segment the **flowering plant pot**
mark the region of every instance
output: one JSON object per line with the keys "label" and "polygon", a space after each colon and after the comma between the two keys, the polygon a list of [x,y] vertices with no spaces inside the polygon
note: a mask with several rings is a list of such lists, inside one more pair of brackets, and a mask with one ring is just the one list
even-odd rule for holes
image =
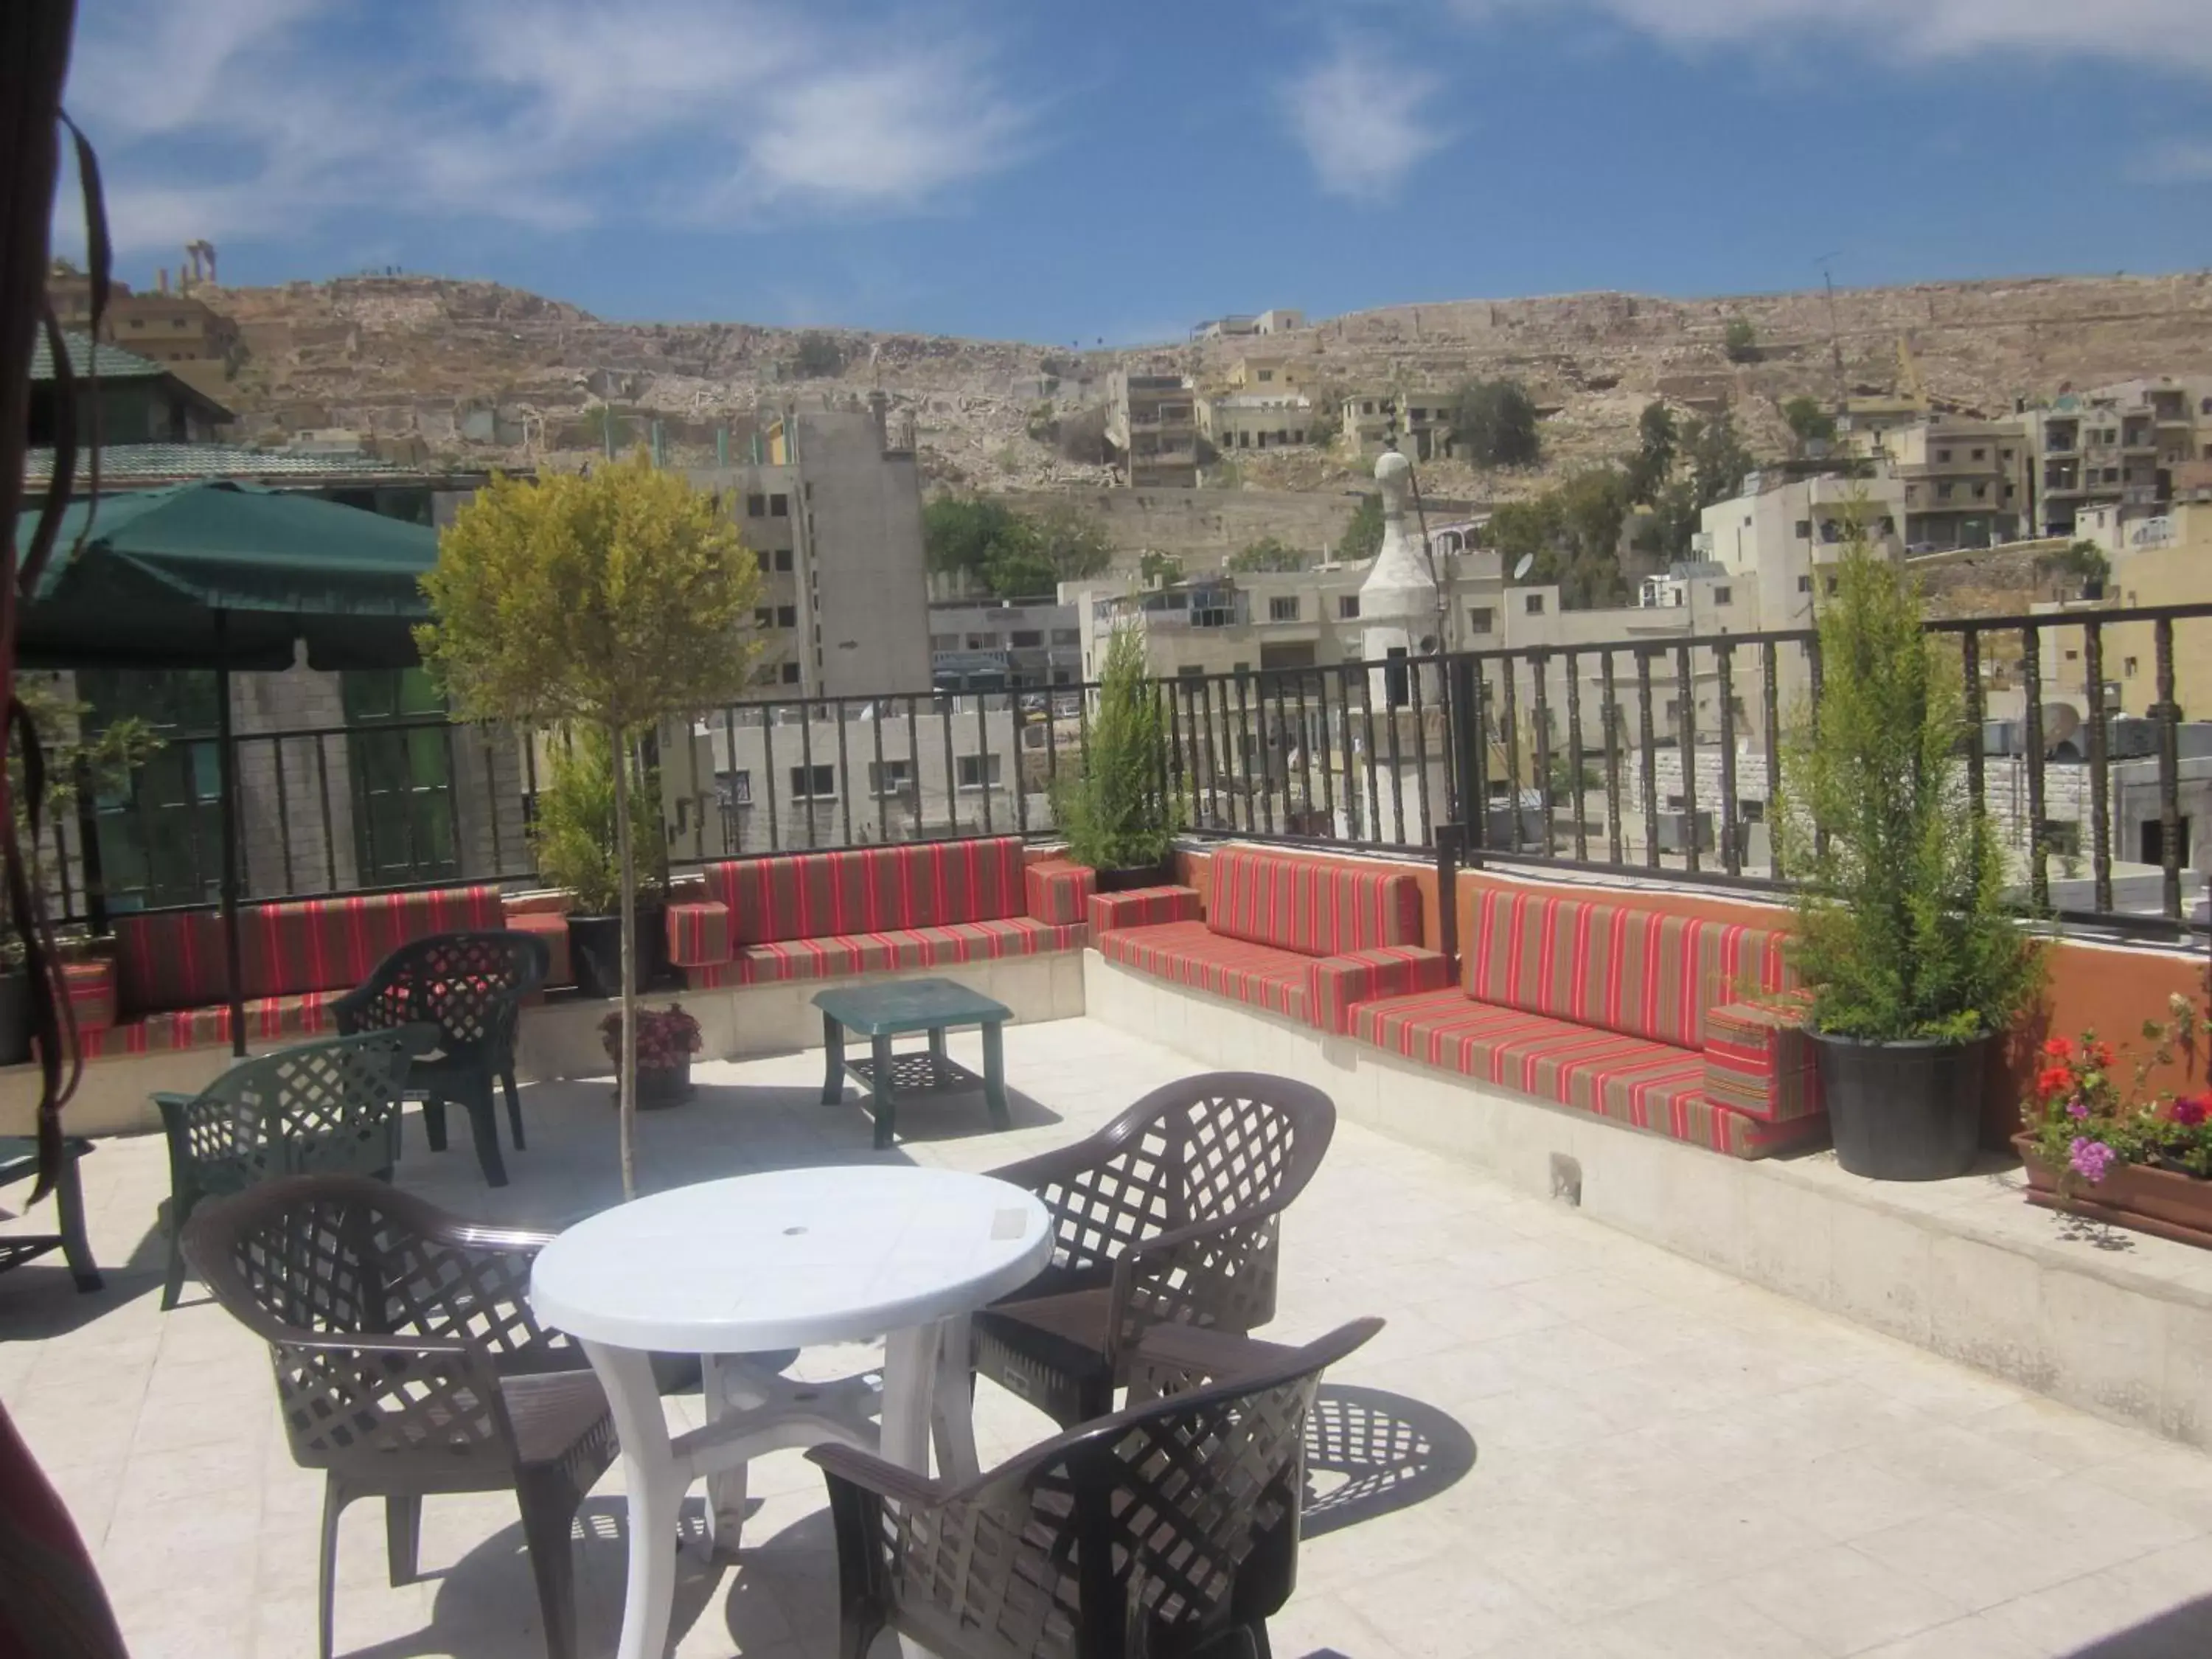
{"label": "flowering plant pot", "polygon": [[[690,1095],[690,1067],[691,1056],[702,1048],[701,1029],[696,1019],[673,1002],[664,1011],[639,1008],[636,1012],[637,1071],[637,1103],[641,1110],[677,1104]],[[611,1060],[620,1066],[623,1021],[618,1010],[605,1016],[600,1023],[603,1046]]]}
{"label": "flowering plant pot", "polygon": [[2163,1167],[2114,1164],[2094,1183],[2086,1182],[2069,1167],[2048,1164],[2037,1138],[2024,1133],[2013,1139],[2028,1175],[2030,1203],[2204,1248],[2212,1248],[2212,1182]]}

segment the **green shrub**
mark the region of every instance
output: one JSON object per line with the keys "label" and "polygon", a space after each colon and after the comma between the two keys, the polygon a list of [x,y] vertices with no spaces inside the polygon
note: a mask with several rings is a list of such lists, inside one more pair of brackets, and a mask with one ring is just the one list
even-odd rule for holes
{"label": "green shrub", "polygon": [[1918,592],[1901,568],[1870,551],[1856,512],[1836,592],[1818,619],[1824,690],[1817,707],[1800,718],[1784,771],[1785,809],[1778,829],[1801,883],[1794,958],[1814,997],[1812,1023],[1822,1033],[1869,1041],[1961,1041],[2003,1031],[2034,996],[2043,971],[2039,946],[2021,927],[2005,894],[2003,858],[1984,814],[1972,810],[1959,746],[1966,732],[1956,649],[1924,632]]}
{"label": "green shrub", "polygon": [[1063,771],[1052,795],[1056,817],[1075,860],[1095,869],[1129,868],[1161,863],[1168,856],[1179,818],[1178,810],[1162,788],[1167,740],[1163,705],[1147,673],[1141,632],[1123,628],[1111,639],[1088,737],[1087,754],[1074,771]]}
{"label": "green shrub", "polygon": [[[602,729],[583,726],[553,736],[548,745],[548,775],[538,792],[531,841],[538,874],[550,885],[566,889],[574,894],[578,915],[614,915],[621,898],[615,792],[609,739]],[[668,865],[658,778],[649,768],[634,764],[631,796],[640,889],[665,885]]]}

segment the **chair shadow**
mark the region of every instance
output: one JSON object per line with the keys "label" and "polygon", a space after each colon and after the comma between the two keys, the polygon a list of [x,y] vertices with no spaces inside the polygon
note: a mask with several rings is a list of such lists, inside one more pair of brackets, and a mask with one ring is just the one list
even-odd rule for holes
{"label": "chair shadow", "polygon": [[2212,1596],[2205,1596],[2183,1604],[2116,1633],[2070,1650],[2065,1659],[2197,1659],[2212,1651]]}
{"label": "chair shadow", "polygon": [[[989,1119],[981,1086],[899,1098],[896,1109],[896,1139],[900,1142],[933,1143],[961,1141],[1002,1133]],[[872,1143],[872,1121],[866,1094],[856,1085],[847,1084],[841,1105],[818,1105],[814,1109],[827,1114],[844,1113],[850,1118],[856,1146],[865,1148]],[[1008,1087],[1007,1100],[1011,1131],[1062,1124],[1063,1116],[1017,1089]]]}
{"label": "chair shadow", "polygon": [[1307,1482],[1301,1530],[1309,1540],[1413,1506],[1449,1488],[1474,1469],[1479,1451],[1466,1427],[1439,1408],[1385,1390],[1324,1382],[1308,1418],[1304,1437]]}

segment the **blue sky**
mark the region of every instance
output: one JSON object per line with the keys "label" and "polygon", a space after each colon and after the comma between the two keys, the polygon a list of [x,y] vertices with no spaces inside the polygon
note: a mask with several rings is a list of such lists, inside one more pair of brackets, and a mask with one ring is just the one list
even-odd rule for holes
{"label": "blue sky", "polygon": [[[144,283],[194,235],[216,243],[226,283],[267,283],[380,266],[500,279],[623,319],[819,322],[1089,344],[1168,338],[1208,314],[1287,304],[1318,314],[1411,301],[1615,289],[1685,295],[1809,287],[1829,253],[1838,283],[2212,265],[2212,0],[83,0],[70,104],[101,153],[122,275]],[[58,246],[82,244],[67,204],[57,215]]]}

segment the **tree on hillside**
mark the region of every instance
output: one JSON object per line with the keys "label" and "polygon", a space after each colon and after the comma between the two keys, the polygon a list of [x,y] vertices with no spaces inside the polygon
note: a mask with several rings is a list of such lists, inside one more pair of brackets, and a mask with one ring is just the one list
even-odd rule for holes
{"label": "tree on hillside", "polygon": [[1835,419],[1811,396],[1800,395],[1790,398],[1782,405],[1782,414],[1802,448],[1812,443],[1833,441],[1837,429]]}
{"label": "tree on hillside", "polygon": [[844,351],[835,337],[819,331],[807,331],[799,336],[793,362],[797,375],[801,378],[823,378],[837,374],[844,366]]}
{"label": "tree on hillside", "polygon": [[988,586],[988,571],[992,562],[1020,534],[1021,516],[1004,502],[986,497],[944,495],[927,501],[922,511],[926,565],[932,571],[963,577],[970,586]]}
{"label": "tree on hillside", "polygon": [[1381,550],[1384,526],[1380,494],[1372,493],[1363,495],[1337,546],[1337,559],[1345,563],[1362,562],[1373,559]]}
{"label": "tree on hillside", "polygon": [[1168,586],[1182,580],[1184,569],[1180,558],[1156,550],[1146,550],[1139,556],[1139,578],[1147,586]]}
{"label": "tree on hillside", "polygon": [[1674,413],[1663,402],[1656,400],[1645,406],[1638,419],[1638,449],[1626,461],[1626,485],[1631,502],[1640,505],[1654,504],[1670,476],[1680,436]]}
{"label": "tree on hillside", "polygon": [[604,732],[615,757],[615,825],[623,923],[619,1128],[624,1196],[634,1196],[636,1060],[636,869],[630,797],[636,744],[661,721],[736,700],[747,691],[752,648],[746,628],[760,588],[758,563],[716,500],[676,472],[654,468],[641,456],[583,475],[552,473],[528,482],[495,475],[441,535],[438,564],[421,580],[436,619],[416,630],[423,660],[462,718],[533,728],[587,727]]}
{"label": "tree on hillside", "polygon": [[942,496],[926,504],[923,517],[926,564],[933,571],[957,574],[969,587],[986,589],[1001,598],[1030,597],[1053,592],[1059,582],[1101,574],[1112,562],[1112,541],[1101,520],[1070,504],[1056,505],[1035,516],[1025,514],[1002,501],[982,496]]}
{"label": "tree on hillside", "polygon": [[1470,381],[1459,389],[1448,409],[1448,420],[1455,443],[1467,458],[1480,467],[1534,465],[1539,458],[1540,447],[1534,403],[1520,383],[1504,380]]}
{"label": "tree on hillside", "polygon": [[1276,537],[1267,536],[1250,543],[1227,561],[1226,568],[1232,572],[1294,572],[1304,568],[1308,562],[1304,554]]}
{"label": "tree on hillside", "polygon": [[1534,584],[1558,584],[1565,608],[1579,609],[1620,603],[1626,598],[1628,586],[1619,561],[1619,540],[1630,506],[1626,479],[1622,471],[1610,465],[1577,469],[1552,489],[1527,501],[1505,503],[1495,510],[1484,532],[1484,544],[1497,550],[1508,578],[1525,556],[1533,561],[1526,580]]}
{"label": "tree on hillside", "polygon": [[1723,343],[1726,354],[1731,362],[1743,363],[1757,361],[1760,355],[1756,330],[1748,319],[1738,317],[1730,319],[1724,331]]}
{"label": "tree on hillside", "polygon": [[1731,416],[1723,412],[1709,419],[1691,421],[1683,432],[1681,449],[1689,471],[1698,507],[1702,508],[1739,494],[1745,476],[1757,467],[1757,460],[1741,440]]}

